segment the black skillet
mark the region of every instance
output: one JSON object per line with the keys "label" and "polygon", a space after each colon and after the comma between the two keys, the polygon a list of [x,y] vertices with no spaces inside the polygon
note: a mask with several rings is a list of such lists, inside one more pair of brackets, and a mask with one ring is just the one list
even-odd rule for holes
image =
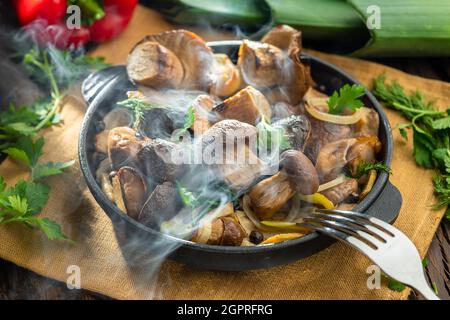
{"label": "black skillet", "polygon": [[[89,106],[84,119],[79,140],[79,153],[81,168],[88,186],[94,197],[112,221],[121,247],[127,258],[138,264],[146,257],[146,251],[154,250],[159,252],[148,252],[148,255],[168,256],[172,259],[198,268],[233,271],[266,268],[289,263],[304,258],[320,251],[332,244],[334,240],[326,236],[315,233],[296,239],[272,245],[247,247],[238,247],[216,246],[198,244],[166,235],[143,225],[124,214],[105,196],[95,178],[95,171],[100,159],[95,158],[94,136],[101,129],[98,125],[104,116],[114,107],[116,102],[124,99],[126,91],[135,89],[134,84],[129,81],[124,66],[115,66],[92,74],[83,82],[82,91],[85,99]],[[391,223],[395,220],[401,207],[402,199],[398,189],[389,182],[387,173],[381,172],[378,177],[373,188],[366,198],[357,205],[354,210],[365,213]],[[346,84],[353,84],[358,82],[334,66],[313,56],[303,55],[303,60],[311,65],[312,76],[319,90],[329,95]],[[383,145],[380,160],[389,165],[392,157],[393,143],[390,126],[386,115],[373,95],[367,89],[363,100],[365,105],[374,109],[378,112],[380,119],[379,137]],[[226,53],[232,58],[236,58],[240,41],[217,41],[208,43],[215,53]],[[139,249],[129,243],[142,245]]]}

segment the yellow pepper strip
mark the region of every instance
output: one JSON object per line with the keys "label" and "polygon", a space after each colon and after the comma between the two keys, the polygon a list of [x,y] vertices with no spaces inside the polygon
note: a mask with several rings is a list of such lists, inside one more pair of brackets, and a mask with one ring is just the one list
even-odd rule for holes
{"label": "yellow pepper strip", "polygon": [[283,229],[291,231],[300,232],[308,232],[308,229],[305,228],[298,225],[294,222],[280,221],[268,220],[259,221],[262,225],[276,229]]}
{"label": "yellow pepper strip", "polygon": [[334,208],[334,204],[326,197],[323,194],[319,193],[315,193],[311,195],[305,195],[299,194],[299,198],[303,201],[310,202],[308,203],[318,204],[322,206],[326,209],[330,209]]}
{"label": "yellow pepper strip", "polygon": [[260,245],[273,244],[281,242],[298,238],[304,235],[304,233],[282,233],[284,234],[280,234],[272,236],[260,243]]}

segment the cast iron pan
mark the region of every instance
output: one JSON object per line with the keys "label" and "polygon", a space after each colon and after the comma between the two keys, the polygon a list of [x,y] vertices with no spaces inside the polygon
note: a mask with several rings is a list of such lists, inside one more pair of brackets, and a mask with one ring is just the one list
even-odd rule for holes
{"label": "cast iron pan", "polygon": [[[99,160],[94,157],[94,138],[99,129],[97,124],[101,121],[104,115],[114,108],[116,102],[126,98],[125,92],[136,88],[129,80],[124,66],[114,66],[90,75],[84,82],[82,89],[84,97],[89,106],[82,127],[79,142],[79,154],[81,167],[88,186],[94,197],[112,221],[122,250],[131,264],[139,264],[147,255],[168,256],[172,259],[198,268],[219,270],[236,271],[271,267],[288,263],[304,258],[320,251],[332,244],[334,240],[326,236],[315,233],[293,240],[267,246],[243,247],[229,247],[198,244],[163,234],[139,223],[121,212],[104,194],[94,177]],[[354,210],[365,213],[391,223],[395,220],[401,207],[402,199],[398,189],[388,181],[388,174],[381,172],[372,190],[367,197],[356,206]],[[318,85],[317,89],[329,95],[346,84],[358,83],[348,75],[332,65],[313,56],[303,55],[303,60],[311,65],[312,75]],[[383,110],[373,95],[367,89],[363,100],[366,106],[374,108],[380,116],[379,137],[383,145],[380,160],[389,165],[391,161],[393,146],[390,126]],[[207,44],[217,53],[225,53],[235,59],[241,41],[216,41]],[[130,243],[138,243],[143,245],[138,248]],[[157,252],[145,252],[153,250]]]}

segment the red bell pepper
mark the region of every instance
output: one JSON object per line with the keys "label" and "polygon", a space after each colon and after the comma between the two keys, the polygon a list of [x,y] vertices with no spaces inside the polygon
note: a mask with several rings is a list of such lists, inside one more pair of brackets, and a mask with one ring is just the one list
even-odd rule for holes
{"label": "red bell pepper", "polygon": [[97,21],[90,27],[91,35],[91,39],[96,42],[100,42],[108,40],[114,37],[124,30],[128,24],[132,16],[134,10],[137,4],[138,0],[103,0],[105,15],[102,19]]}
{"label": "red bell pepper", "polygon": [[[19,21],[32,35],[34,39],[41,43],[51,43],[59,48],[79,47],[84,45],[90,40],[97,42],[105,41],[114,37],[124,30],[131,18],[134,10],[137,4],[138,0],[67,0],[13,0]],[[69,29],[65,23],[65,18],[68,5],[79,5],[81,10],[81,20],[82,24],[80,29]]]}

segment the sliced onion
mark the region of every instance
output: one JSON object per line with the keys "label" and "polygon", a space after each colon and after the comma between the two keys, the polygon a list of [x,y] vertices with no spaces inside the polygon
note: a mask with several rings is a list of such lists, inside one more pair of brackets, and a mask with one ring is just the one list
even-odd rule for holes
{"label": "sliced onion", "polygon": [[342,174],[335,179],[323,184],[319,185],[317,192],[321,192],[331,188],[344,182],[348,179],[347,178],[344,174]]}
{"label": "sliced onion", "polygon": [[320,120],[332,123],[344,125],[348,125],[357,123],[361,118],[361,113],[359,109],[351,115],[336,115],[323,112],[319,111],[319,110],[312,106],[307,102],[305,105],[305,109],[314,117]]}

